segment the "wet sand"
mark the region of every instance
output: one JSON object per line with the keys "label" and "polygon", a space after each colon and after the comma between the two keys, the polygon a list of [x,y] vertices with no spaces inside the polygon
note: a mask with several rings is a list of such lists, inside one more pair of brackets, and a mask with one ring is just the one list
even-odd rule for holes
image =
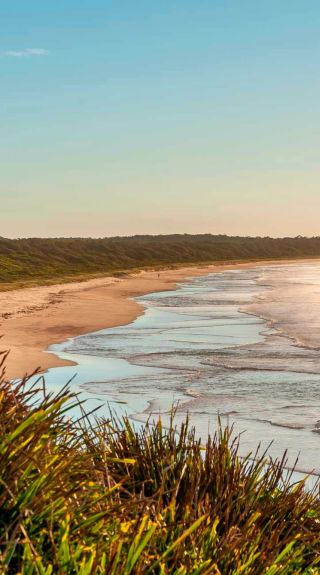
{"label": "wet sand", "polygon": [[130,323],[143,312],[144,307],[131,298],[149,293],[174,289],[178,283],[188,278],[231,269],[242,268],[246,269],[259,265],[269,265],[312,261],[319,262],[314,260],[302,260],[262,261],[254,263],[244,263],[162,270],[158,278],[158,271],[144,271],[121,278],[108,277],[51,286],[44,286],[0,292],[0,304],[1,324],[0,331],[3,335],[1,349],[10,351],[6,367],[6,377],[10,379],[19,378],[39,368],[43,371],[53,367],[73,364],[69,361],[64,360],[49,352],[44,353],[50,344],[62,342],[69,338],[101,329]]}

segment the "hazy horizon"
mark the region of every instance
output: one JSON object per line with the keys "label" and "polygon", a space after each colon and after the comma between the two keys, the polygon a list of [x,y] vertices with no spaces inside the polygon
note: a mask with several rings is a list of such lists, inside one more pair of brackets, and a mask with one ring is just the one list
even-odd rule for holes
{"label": "hazy horizon", "polygon": [[164,0],[160,3],[94,0],[45,3],[35,0],[23,4],[18,0],[13,0],[0,8],[2,31],[0,46],[0,69],[2,80],[0,115],[3,136],[0,145],[1,184],[1,236],[6,237],[79,237],[130,236],[137,234],[204,233],[250,236],[318,236],[320,201],[319,131],[320,5],[314,0],[304,3],[298,0],[277,2],[190,0]]}

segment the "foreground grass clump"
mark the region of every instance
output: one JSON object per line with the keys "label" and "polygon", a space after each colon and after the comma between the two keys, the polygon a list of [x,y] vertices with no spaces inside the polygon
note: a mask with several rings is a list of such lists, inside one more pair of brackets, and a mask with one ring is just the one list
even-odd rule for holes
{"label": "foreground grass clump", "polygon": [[177,432],[172,425],[169,430],[162,429],[160,421],[156,427],[146,425],[137,434],[128,419],[108,421],[86,416],[74,423],[67,416],[71,404],[77,400],[66,389],[54,397],[30,388],[26,382],[13,387],[1,380],[0,392],[0,573],[29,575],[72,574],[136,574],[217,575],[254,574],[258,575],[307,574],[320,573],[320,502],[316,494],[306,492],[302,483],[290,487],[289,478],[283,480],[283,462],[273,462],[263,474],[265,460],[240,459],[237,454],[237,444],[231,439],[229,430],[221,432],[202,447],[186,424]]}

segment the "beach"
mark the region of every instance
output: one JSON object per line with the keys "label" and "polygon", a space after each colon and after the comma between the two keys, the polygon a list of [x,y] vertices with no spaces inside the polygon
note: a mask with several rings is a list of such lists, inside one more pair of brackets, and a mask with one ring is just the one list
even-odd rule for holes
{"label": "beach", "polygon": [[[6,365],[6,379],[20,378],[31,373],[38,368],[43,372],[53,367],[72,365],[73,361],[60,358],[51,352],[44,353],[50,345],[62,342],[69,338],[103,329],[128,324],[145,311],[143,306],[132,298],[145,294],[175,289],[178,283],[188,278],[201,276],[230,269],[247,269],[260,265],[270,265],[294,262],[291,260],[221,264],[196,267],[192,266],[158,271],[142,271],[122,277],[104,277],[78,282],[36,287],[0,292],[0,302],[2,345],[2,350],[10,350]],[[314,262],[318,260],[295,260],[295,262]]]}
{"label": "beach", "polygon": [[[254,265],[217,267],[204,275],[200,269],[198,276],[190,269],[177,284],[162,277],[163,285],[154,289],[154,277],[147,280],[128,278],[116,283],[113,309],[114,320],[118,322],[117,310],[125,311],[126,296],[119,300],[119,287],[127,290],[127,280],[134,283],[134,294],[144,286],[145,295],[137,295],[134,302],[140,307],[133,310],[134,319],[112,327],[107,326],[63,339],[59,343],[51,344],[44,356],[51,355],[66,363],[61,367],[49,369],[45,375],[46,390],[56,395],[69,381],[72,392],[80,396],[89,411],[99,409],[100,416],[109,417],[110,409],[119,416],[126,415],[138,425],[160,417],[165,428],[169,425],[172,406],[175,405],[175,424],[181,425],[188,415],[190,424],[195,426],[197,436],[203,440],[216,431],[219,420],[224,424],[232,425],[235,434],[241,436],[241,455],[253,452],[259,443],[264,450],[272,443],[270,454],[278,458],[288,449],[288,467],[293,466],[299,453],[299,472],[320,474],[320,463],[318,454],[320,421],[320,370],[317,347],[320,343],[319,315],[316,300],[320,290],[320,264],[315,260],[311,262],[260,262]],[[305,335],[314,337],[314,346],[304,344]],[[85,305],[81,295],[77,294],[80,304],[78,316]],[[110,286],[105,288],[99,306],[103,304]],[[97,288],[88,289],[92,299]]]}
{"label": "beach", "polygon": [[6,363],[6,378],[11,379],[20,378],[38,368],[43,372],[50,368],[67,365],[73,362],[62,360],[52,353],[43,353],[49,345],[64,341],[68,338],[108,327],[112,327],[130,323],[143,311],[143,307],[131,298],[150,292],[174,289],[177,283],[189,276],[205,275],[215,270],[217,266],[207,266],[203,267],[187,267],[157,271],[143,271],[123,277],[105,277],[54,285],[25,288],[0,292],[0,309],[1,319],[0,332],[2,336],[1,345],[2,350],[10,350]]}

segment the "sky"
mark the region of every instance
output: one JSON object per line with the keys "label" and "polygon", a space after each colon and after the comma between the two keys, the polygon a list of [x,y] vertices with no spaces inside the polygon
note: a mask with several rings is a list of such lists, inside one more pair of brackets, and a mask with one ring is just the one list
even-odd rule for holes
{"label": "sky", "polygon": [[0,0],[0,237],[108,236],[153,233],[224,233],[232,235],[320,235],[320,0],[169,0],[114,0],[57,0],[50,2],[35,0]]}

